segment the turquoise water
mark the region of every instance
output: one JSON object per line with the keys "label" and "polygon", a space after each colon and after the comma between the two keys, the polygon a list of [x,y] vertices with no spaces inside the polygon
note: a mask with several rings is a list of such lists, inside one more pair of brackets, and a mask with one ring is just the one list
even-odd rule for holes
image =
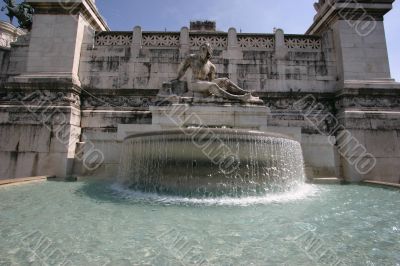
{"label": "turquoise water", "polygon": [[363,186],[320,186],[304,185],[298,192],[261,198],[196,200],[135,193],[115,185],[104,183],[67,183],[45,182],[40,183],[0,188],[0,265],[400,265],[400,191]]}

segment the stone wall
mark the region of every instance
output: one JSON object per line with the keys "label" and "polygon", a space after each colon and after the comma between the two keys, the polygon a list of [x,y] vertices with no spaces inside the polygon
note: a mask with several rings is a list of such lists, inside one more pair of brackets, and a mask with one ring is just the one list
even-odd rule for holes
{"label": "stone wall", "polygon": [[[10,75],[14,75],[22,73],[27,60],[27,48],[30,42],[25,40],[30,37],[25,35],[28,34],[23,30],[17,28],[8,22],[0,21],[0,84],[4,84],[7,80]],[[22,47],[26,47],[21,49],[18,49]]]}
{"label": "stone wall", "polygon": [[10,50],[6,48],[1,48],[0,46],[0,84],[3,85],[6,81],[8,77],[7,72],[9,67],[10,57]]}
{"label": "stone wall", "polygon": [[[82,133],[88,142],[109,151],[115,151],[118,147],[115,141],[119,125],[151,125],[151,117],[148,107],[157,105],[156,95],[163,82],[176,78],[178,66],[185,56],[196,51],[203,42],[210,42],[214,49],[213,62],[217,67],[217,77],[228,77],[242,87],[252,91],[263,99],[271,114],[268,118],[268,130],[291,135],[304,144],[305,161],[312,169],[309,175],[322,176],[340,176],[334,145],[330,144],[325,136],[321,136],[320,130],[327,132],[327,125],[321,125],[321,129],[317,130],[306,120],[301,112],[293,108],[293,104],[310,93],[327,106],[317,114],[322,117],[333,110],[334,103],[332,99],[336,85],[336,65],[331,33],[327,33],[321,36],[295,35],[285,35],[281,29],[272,34],[237,34],[233,28],[226,32],[193,32],[184,27],[180,32],[142,32],[138,26],[131,32],[99,32],[85,39],[82,49],[79,75],[82,85]],[[118,152],[112,152],[110,156],[106,154],[105,162],[99,170],[84,173],[98,176],[117,175]],[[185,78],[189,80],[192,76],[188,73]]]}
{"label": "stone wall", "polygon": [[163,82],[176,78],[178,66],[185,56],[196,51],[202,42],[209,42],[214,49],[213,62],[217,67],[217,77],[228,77],[245,89],[257,92],[285,91],[320,92],[330,92],[334,91],[337,79],[335,57],[333,53],[329,33],[323,36],[291,35],[284,35],[279,29],[276,34],[237,34],[233,28],[228,33],[222,32],[191,32],[184,28],[179,32],[141,32],[140,28],[136,28],[137,33],[129,32],[98,32],[92,42],[85,45],[82,51],[82,57],[79,74],[83,87],[99,89],[160,89]]}
{"label": "stone wall", "polygon": [[67,86],[50,89],[46,86],[35,84],[37,85],[23,88],[16,85],[3,90],[0,96],[0,176],[4,178],[21,177],[42,175],[57,176],[66,176],[71,174],[75,156],[75,147],[80,138],[81,133],[80,124],[80,100],[71,87]]}
{"label": "stone wall", "polygon": [[[10,77],[20,75],[26,70],[26,66],[28,54],[29,40],[29,35],[25,35],[19,37],[17,41],[10,44],[10,47],[0,47],[0,86],[5,87],[5,84]],[[3,89],[0,93],[4,94]]]}
{"label": "stone wall", "polygon": [[78,148],[82,139],[81,120],[81,91],[78,73],[82,44],[87,38],[91,39],[91,32],[108,29],[107,25],[99,14],[92,0],[52,1],[30,0],[29,4],[35,9],[32,28],[29,34],[19,38],[16,43],[11,44],[10,59],[9,67],[1,70],[7,72],[7,82],[0,87],[0,131],[2,135],[0,147],[0,178],[8,178],[37,175],[54,175],[60,177],[65,177],[73,174],[75,161],[79,162],[80,155]]}
{"label": "stone wall", "polygon": [[18,76],[19,75],[25,72],[26,72],[28,55],[29,50],[30,38],[30,34],[25,34],[27,35],[20,36],[17,41],[11,44],[11,54],[10,61],[9,65],[7,69],[7,73],[8,77]]}

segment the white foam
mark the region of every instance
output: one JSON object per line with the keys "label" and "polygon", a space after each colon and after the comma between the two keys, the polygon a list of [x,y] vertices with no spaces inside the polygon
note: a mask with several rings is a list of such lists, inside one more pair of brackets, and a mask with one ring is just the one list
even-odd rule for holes
{"label": "white foam", "polygon": [[150,201],[156,203],[174,204],[179,205],[183,204],[192,205],[206,205],[210,206],[214,205],[223,206],[221,205],[234,206],[245,206],[261,204],[282,203],[301,200],[315,196],[321,192],[321,189],[314,185],[307,184],[301,185],[294,190],[287,192],[254,197],[234,198],[230,197],[208,198],[192,198],[173,196],[160,195],[153,193],[146,193],[129,189],[118,183],[113,184],[110,188],[114,191],[116,196],[129,200],[140,201]]}

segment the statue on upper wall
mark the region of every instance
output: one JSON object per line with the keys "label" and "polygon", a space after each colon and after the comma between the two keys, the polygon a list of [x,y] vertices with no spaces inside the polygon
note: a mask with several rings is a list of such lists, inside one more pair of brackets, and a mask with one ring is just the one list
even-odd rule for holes
{"label": "statue on upper wall", "polygon": [[216,69],[215,65],[211,63],[212,49],[209,43],[205,43],[200,46],[200,50],[198,54],[191,54],[183,61],[179,68],[177,79],[174,81],[179,81],[185,74],[188,69],[191,68],[193,73],[192,78],[188,87],[189,89],[189,93],[191,93],[205,97],[214,96],[230,100],[236,100],[248,103],[260,104],[264,102],[257,97],[252,96],[252,93],[239,87],[227,78],[216,78]]}
{"label": "statue on upper wall", "polygon": [[319,12],[319,11],[323,6],[325,4],[326,0],[319,0],[318,2],[314,3],[314,7],[317,12]]}
{"label": "statue on upper wall", "polygon": [[23,2],[19,4],[17,4],[15,0],[4,0],[3,1],[6,5],[1,8],[1,12],[2,11],[8,10],[7,11],[6,15],[8,16],[10,20],[10,24],[14,23],[13,22],[14,17],[17,18],[19,25],[20,28],[30,30],[32,26],[32,20],[34,11],[32,7],[25,2]]}

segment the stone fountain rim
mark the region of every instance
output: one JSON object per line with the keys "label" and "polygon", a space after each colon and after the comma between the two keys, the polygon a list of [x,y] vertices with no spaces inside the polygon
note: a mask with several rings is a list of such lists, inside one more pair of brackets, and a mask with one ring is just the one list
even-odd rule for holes
{"label": "stone fountain rim", "polygon": [[245,129],[234,129],[212,128],[185,128],[183,129],[173,129],[159,130],[137,133],[133,133],[125,137],[124,141],[131,139],[143,137],[148,137],[162,135],[178,135],[189,134],[196,131],[202,132],[203,131],[205,132],[210,130],[216,133],[221,135],[226,134],[230,134],[235,133],[239,135],[248,135],[260,137],[268,137],[279,138],[288,140],[298,142],[298,141],[291,137],[280,133],[271,132],[267,132],[255,130]]}

